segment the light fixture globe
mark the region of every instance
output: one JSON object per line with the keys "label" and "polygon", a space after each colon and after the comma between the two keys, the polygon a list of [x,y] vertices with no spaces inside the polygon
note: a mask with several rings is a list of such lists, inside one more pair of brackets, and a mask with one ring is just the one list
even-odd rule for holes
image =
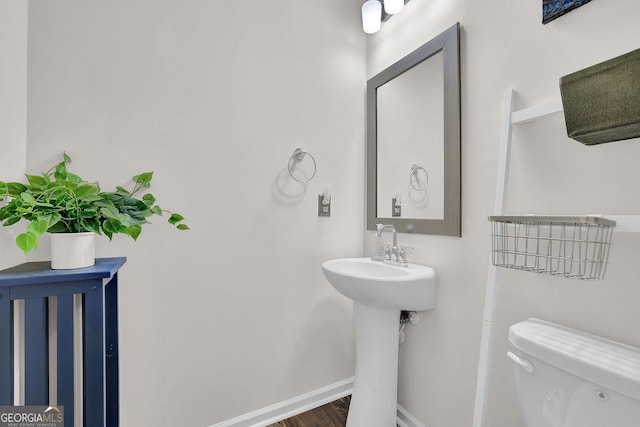
{"label": "light fixture globe", "polygon": [[382,10],[382,4],[377,0],[367,0],[362,6],[361,13],[362,11],[362,17],[363,31],[368,34],[372,34],[378,32],[381,26]]}
{"label": "light fixture globe", "polygon": [[384,0],[384,9],[387,14],[391,15],[399,13],[403,8],[405,3],[404,0]]}

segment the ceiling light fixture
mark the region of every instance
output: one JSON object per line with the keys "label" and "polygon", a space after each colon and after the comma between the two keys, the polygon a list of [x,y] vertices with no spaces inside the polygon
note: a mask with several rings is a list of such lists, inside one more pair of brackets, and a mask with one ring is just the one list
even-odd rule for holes
{"label": "ceiling light fixture", "polygon": [[409,0],[366,0],[362,6],[362,21],[364,33],[371,34],[378,32],[381,27],[381,22],[387,21],[391,16],[400,12]]}
{"label": "ceiling light fixture", "polygon": [[387,14],[392,15],[398,13],[403,9],[404,5],[404,0],[384,0],[383,4],[384,6],[384,10]]}
{"label": "ceiling light fixture", "polygon": [[367,0],[362,6],[361,12],[362,14],[362,19],[363,31],[368,34],[372,34],[378,32],[381,26],[382,12],[382,4],[377,0]]}

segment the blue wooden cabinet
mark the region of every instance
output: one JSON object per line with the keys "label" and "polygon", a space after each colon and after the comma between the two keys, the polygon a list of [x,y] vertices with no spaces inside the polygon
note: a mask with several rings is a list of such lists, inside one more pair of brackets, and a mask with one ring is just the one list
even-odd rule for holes
{"label": "blue wooden cabinet", "polygon": [[0,405],[13,405],[14,389],[14,300],[25,300],[24,349],[25,405],[49,405],[49,330],[48,297],[56,297],[57,303],[55,326],[57,333],[57,355],[56,374],[57,405],[64,406],[65,427],[74,427],[74,295],[82,295],[82,341],[83,391],[82,396],[84,427],[118,427],[119,422],[118,361],[118,271],[127,258],[100,258],[93,267],[69,270],[52,270],[49,262],[31,262],[0,271]]}

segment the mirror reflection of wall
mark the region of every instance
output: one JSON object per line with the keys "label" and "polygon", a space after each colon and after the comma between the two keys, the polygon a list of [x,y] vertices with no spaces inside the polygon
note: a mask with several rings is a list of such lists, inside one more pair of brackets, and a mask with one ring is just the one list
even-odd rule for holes
{"label": "mirror reflection of wall", "polygon": [[[399,195],[402,201],[402,217],[424,219],[444,219],[444,116],[443,55],[441,51],[426,60],[381,86],[377,90],[378,109],[377,114],[378,137],[377,162],[378,185],[377,192],[377,217],[392,217],[392,199]],[[425,170],[414,170],[412,177],[412,165],[422,166]]]}

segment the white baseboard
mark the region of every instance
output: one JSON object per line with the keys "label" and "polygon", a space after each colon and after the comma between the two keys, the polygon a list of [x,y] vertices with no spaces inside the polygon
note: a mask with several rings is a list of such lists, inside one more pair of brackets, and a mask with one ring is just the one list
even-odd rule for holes
{"label": "white baseboard", "polygon": [[332,384],[290,399],[255,411],[214,425],[209,427],[265,427],[291,417],[323,405],[351,394],[353,387],[354,377]]}
{"label": "white baseboard", "polygon": [[427,427],[422,423],[404,408],[398,404],[397,419],[397,424],[401,427]]}
{"label": "white baseboard", "polygon": [[[266,427],[270,425],[334,401],[351,394],[352,393],[354,377],[347,379],[318,389],[252,412],[211,426],[209,427]],[[398,405],[397,420],[399,427],[426,427],[403,407]]]}

